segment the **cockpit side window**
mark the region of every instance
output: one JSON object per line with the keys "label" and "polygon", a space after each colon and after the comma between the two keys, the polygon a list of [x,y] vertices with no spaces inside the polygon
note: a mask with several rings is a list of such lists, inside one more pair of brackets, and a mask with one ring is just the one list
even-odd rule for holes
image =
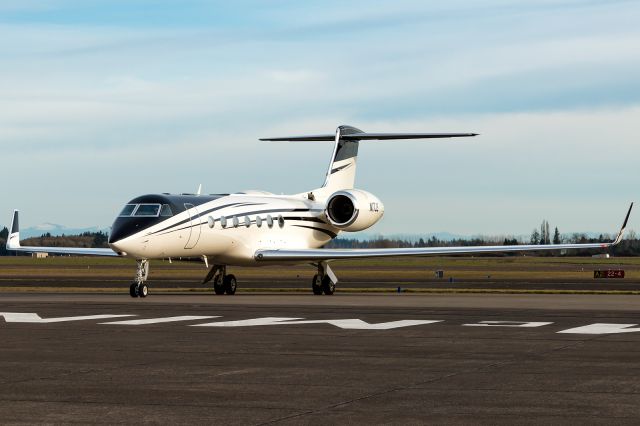
{"label": "cockpit side window", "polygon": [[124,217],[126,217],[131,216],[135,209],[137,205],[135,204],[127,204],[123,209],[119,215],[119,216]]}
{"label": "cockpit side window", "polygon": [[160,211],[160,216],[166,217],[170,217],[173,216],[173,213],[169,205],[167,204],[163,204]]}
{"label": "cockpit side window", "polygon": [[159,214],[161,206],[160,204],[140,204],[136,210],[133,216],[140,217],[157,217]]}

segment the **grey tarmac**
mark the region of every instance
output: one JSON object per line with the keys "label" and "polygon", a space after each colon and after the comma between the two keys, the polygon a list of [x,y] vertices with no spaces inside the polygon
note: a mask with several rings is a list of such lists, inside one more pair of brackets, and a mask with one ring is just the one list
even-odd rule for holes
{"label": "grey tarmac", "polygon": [[[131,299],[127,294],[50,294],[0,293],[0,312],[33,313],[44,319],[84,316],[131,315],[120,317],[42,323],[0,322],[0,422],[6,423],[163,423],[284,424],[637,424],[640,420],[640,332],[605,334],[560,333],[592,324],[640,325],[640,296],[602,295],[388,294],[319,296],[295,294],[241,294],[234,296],[155,294],[146,299]],[[299,318],[307,323],[233,327],[192,327],[197,324],[267,318]],[[406,320],[425,322],[389,329],[345,329],[323,321],[357,319],[369,325]],[[541,325],[522,327],[517,325],[534,322]]]}

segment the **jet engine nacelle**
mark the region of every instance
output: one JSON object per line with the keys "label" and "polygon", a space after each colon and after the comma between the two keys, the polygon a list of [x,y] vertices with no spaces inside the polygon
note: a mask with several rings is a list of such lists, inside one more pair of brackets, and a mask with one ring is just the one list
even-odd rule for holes
{"label": "jet engine nacelle", "polygon": [[370,193],[362,190],[350,189],[335,192],[329,198],[325,210],[325,215],[329,222],[335,227],[343,231],[352,232],[360,231],[368,228],[380,220],[384,213],[384,207],[381,201],[377,197]]}

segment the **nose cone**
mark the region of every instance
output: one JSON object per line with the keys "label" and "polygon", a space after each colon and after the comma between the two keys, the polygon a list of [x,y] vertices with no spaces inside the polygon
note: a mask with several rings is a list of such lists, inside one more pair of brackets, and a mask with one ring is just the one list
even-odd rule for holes
{"label": "nose cone", "polygon": [[111,232],[109,237],[108,242],[111,245],[118,242],[136,233],[139,229],[134,218],[119,218],[115,220],[112,226]]}
{"label": "nose cone", "polygon": [[122,240],[132,236],[142,231],[159,222],[160,218],[128,217],[119,217],[113,222],[111,233],[108,240],[109,244],[115,244]]}

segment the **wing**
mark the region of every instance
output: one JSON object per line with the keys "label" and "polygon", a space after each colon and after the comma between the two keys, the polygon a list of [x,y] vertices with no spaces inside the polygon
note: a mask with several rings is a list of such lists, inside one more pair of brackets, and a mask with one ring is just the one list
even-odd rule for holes
{"label": "wing", "polygon": [[459,254],[493,253],[523,251],[563,250],[570,249],[605,249],[617,245],[622,239],[633,206],[632,202],[625,218],[623,225],[614,241],[607,243],[568,244],[532,245],[473,246],[412,248],[370,249],[311,249],[289,250],[257,250],[254,256],[257,261],[320,261],[344,259],[387,257],[416,256]]}
{"label": "wing", "polygon": [[25,247],[20,245],[19,226],[19,210],[14,210],[10,231],[6,245],[7,250],[31,253],[43,252],[55,254],[81,255],[102,256],[121,256],[109,248],[90,248],[68,247],[37,247],[33,246]]}

